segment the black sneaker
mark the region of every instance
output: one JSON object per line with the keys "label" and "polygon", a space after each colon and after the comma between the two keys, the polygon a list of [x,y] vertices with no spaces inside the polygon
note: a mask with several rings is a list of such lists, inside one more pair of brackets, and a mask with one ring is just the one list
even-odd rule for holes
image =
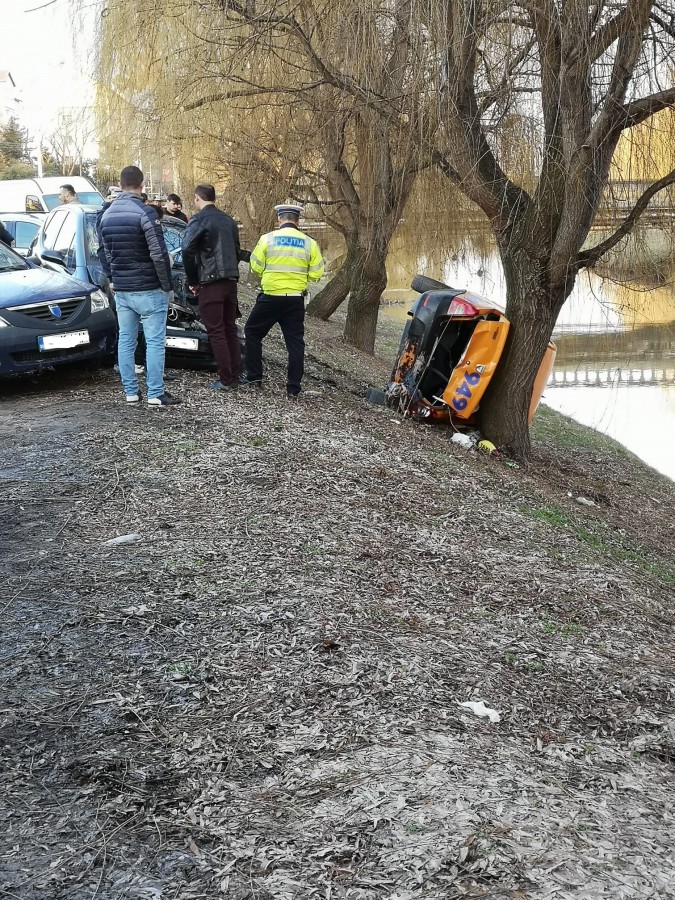
{"label": "black sneaker", "polygon": [[152,408],[165,407],[180,404],[181,400],[174,397],[165,391],[163,394],[155,398],[148,398],[148,406]]}
{"label": "black sneaker", "polygon": [[260,379],[256,380],[247,378],[249,376],[241,376],[239,380],[239,387],[246,389],[260,389],[262,382]]}
{"label": "black sneaker", "polygon": [[300,396],[300,392],[294,393],[291,392],[287,392],[287,400],[292,401],[298,401]]}
{"label": "black sneaker", "polygon": [[239,387],[239,382],[227,383],[223,383],[219,380],[213,382],[208,385],[209,389],[221,391],[236,391]]}

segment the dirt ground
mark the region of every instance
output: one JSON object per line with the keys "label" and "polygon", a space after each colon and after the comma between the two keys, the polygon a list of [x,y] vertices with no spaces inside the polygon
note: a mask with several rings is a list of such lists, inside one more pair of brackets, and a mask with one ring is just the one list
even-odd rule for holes
{"label": "dirt ground", "polygon": [[[25,900],[217,900],[529,898],[675,898],[674,518],[675,486],[612,443],[543,409],[535,428],[536,460],[531,469],[515,468],[451,444],[448,432],[408,423],[361,400],[365,385],[383,383],[396,336],[383,334],[379,358],[366,359],[342,346],[337,325],[310,324],[306,398],[294,405],[285,400],[279,345],[270,346],[270,380],[260,395],[213,396],[205,373],[181,372],[171,390],[185,401],[174,409],[126,408],[114,373],[60,372],[0,385],[0,580],[0,770],[0,896]],[[494,722],[458,704],[479,699],[500,715]]]}

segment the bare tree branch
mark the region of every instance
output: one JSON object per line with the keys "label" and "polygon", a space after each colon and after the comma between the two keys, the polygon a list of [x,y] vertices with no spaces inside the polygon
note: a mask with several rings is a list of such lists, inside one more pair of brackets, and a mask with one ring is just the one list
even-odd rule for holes
{"label": "bare tree branch", "polygon": [[669,89],[642,98],[625,105],[623,109],[623,117],[616,125],[622,130],[634,127],[662,110],[675,107],[675,86]]}
{"label": "bare tree branch", "polygon": [[575,264],[576,271],[586,267],[592,267],[610,250],[614,247],[625,237],[633,231],[641,216],[648,206],[651,199],[659,192],[670,185],[675,183],[675,168],[665,176],[653,182],[641,195],[618,229],[608,238],[595,246],[580,253]]}

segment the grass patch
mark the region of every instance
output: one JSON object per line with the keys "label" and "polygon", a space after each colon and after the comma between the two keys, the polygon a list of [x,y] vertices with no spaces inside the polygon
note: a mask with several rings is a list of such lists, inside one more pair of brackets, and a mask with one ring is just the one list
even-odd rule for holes
{"label": "grass patch", "polygon": [[532,518],[538,521],[542,521],[546,523],[557,527],[566,528],[572,525],[572,521],[568,516],[565,510],[554,504],[544,506],[533,509],[529,508],[525,508],[525,513]]}
{"label": "grass patch", "polygon": [[578,538],[598,552],[603,553],[607,553],[609,549],[601,538],[584,528],[579,526],[574,525],[573,528]]}
{"label": "grass patch", "polygon": [[[609,532],[606,525],[602,521],[597,522],[597,529],[591,529],[574,521],[564,509],[554,504],[538,507],[521,507],[522,512],[530,518],[569,532],[596,554],[605,558],[606,562],[634,566],[668,584],[675,584],[675,565],[650,558],[650,549],[625,545],[625,536],[613,531]],[[561,555],[556,548],[548,548],[549,555],[555,557]],[[600,528],[605,533],[599,534]]]}
{"label": "grass patch", "polygon": [[639,459],[619,443],[592,428],[579,424],[572,419],[553,410],[542,403],[539,407],[532,424],[532,435],[535,441],[540,441],[551,444],[559,450],[571,450],[577,453],[584,450],[594,452],[612,453],[624,459]]}
{"label": "grass patch", "polygon": [[582,631],[582,627],[576,623],[560,623],[555,621],[545,614],[542,619],[542,624],[544,633],[549,634],[557,634],[565,638],[572,638],[578,636]]}

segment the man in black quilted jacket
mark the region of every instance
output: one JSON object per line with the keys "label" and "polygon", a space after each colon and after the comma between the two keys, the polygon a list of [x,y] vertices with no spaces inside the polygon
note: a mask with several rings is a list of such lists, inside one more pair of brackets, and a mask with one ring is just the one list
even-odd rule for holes
{"label": "man in black quilted jacket", "polygon": [[146,378],[149,408],[166,407],[180,402],[164,389],[165,340],[169,293],[171,289],[171,266],[160,223],[155,211],[142,201],[143,174],[137,166],[128,166],[121,170],[120,181],[122,192],[104,213],[100,222],[100,232],[108,265],[106,271],[115,294],[119,330],[118,359],[121,379],[128,403],[139,403],[141,398],[134,360],[139,328],[142,323],[146,344]]}

